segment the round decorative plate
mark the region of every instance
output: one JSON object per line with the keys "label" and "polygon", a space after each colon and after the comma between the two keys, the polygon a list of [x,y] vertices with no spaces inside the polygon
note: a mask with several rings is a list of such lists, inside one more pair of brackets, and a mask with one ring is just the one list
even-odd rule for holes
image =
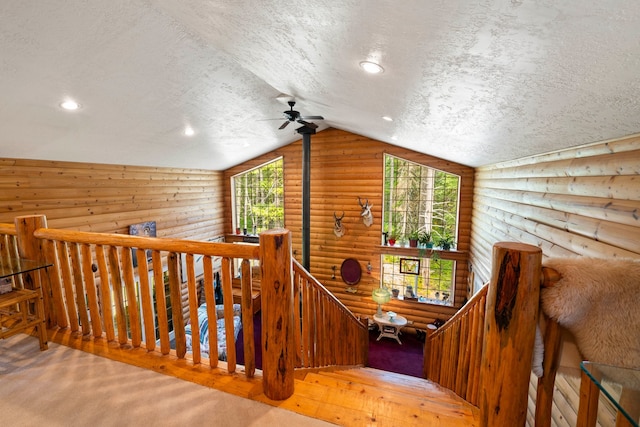
{"label": "round decorative plate", "polygon": [[355,285],[360,281],[362,272],[361,265],[355,258],[349,258],[344,260],[341,266],[341,276],[344,282],[350,285]]}

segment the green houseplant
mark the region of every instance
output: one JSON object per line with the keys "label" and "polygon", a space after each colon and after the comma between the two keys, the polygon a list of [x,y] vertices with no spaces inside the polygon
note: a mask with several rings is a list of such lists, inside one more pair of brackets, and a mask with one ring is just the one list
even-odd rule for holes
{"label": "green houseplant", "polygon": [[453,238],[453,237],[449,235],[444,235],[439,241],[439,246],[440,246],[442,250],[446,250],[446,251],[450,250],[454,243]]}
{"label": "green houseplant", "polygon": [[433,247],[433,243],[431,239],[431,233],[425,230],[423,230],[418,233],[418,241],[421,246],[425,248],[431,248]]}
{"label": "green houseplant", "polygon": [[418,231],[413,231],[408,234],[409,245],[411,247],[417,247],[418,243],[419,235]]}

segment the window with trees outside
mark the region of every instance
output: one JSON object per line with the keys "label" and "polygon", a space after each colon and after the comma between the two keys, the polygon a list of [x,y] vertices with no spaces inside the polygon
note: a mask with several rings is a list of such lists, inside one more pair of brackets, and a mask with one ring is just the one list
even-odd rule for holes
{"label": "window with trees outside", "polygon": [[284,226],[284,192],[283,159],[280,158],[232,177],[231,182],[233,198],[233,210],[234,226],[247,234],[257,234],[263,231]]}
{"label": "window with trees outside", "polygon": [[457,234],[460,178],[456,175],[448,173],[390,155],[385,155],[384,163],[383,229],[389,240],[395,237],[395,245],[406,246],[409,240],[416,240],[420,242],[415,256],[389,254],[381,253],[381,284],[392,291],[393,298],[453,306],[455,279],[455,261],[441,259],[438,252],[433,252],[433,256],[427,256],[427,248],[433,247],[439,249],[448,244],[455,245],[454,238]]}

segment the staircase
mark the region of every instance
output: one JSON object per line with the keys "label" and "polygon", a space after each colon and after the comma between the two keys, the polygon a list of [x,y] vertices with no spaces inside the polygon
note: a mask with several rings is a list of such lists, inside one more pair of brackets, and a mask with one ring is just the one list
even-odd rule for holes
{"label": "staircase", "polygon": [[392,373],[371,368],[356,368],[340,371],[331,371],[309,372],[296,381],[294,398],[283,402],[284,406],[299,413],[344,426],[442,426],[450,427],[479,425],[479,410],[450,391],[432,382],[414,377]]}

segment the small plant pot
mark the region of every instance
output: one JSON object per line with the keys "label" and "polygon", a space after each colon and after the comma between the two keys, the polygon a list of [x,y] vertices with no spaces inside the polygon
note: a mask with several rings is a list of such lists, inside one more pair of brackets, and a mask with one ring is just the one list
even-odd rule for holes
{"label": "small plant pot", "polygon": [[399,294],[399,289],[392,289],[392,294],[393,298],[398,298]]}
{"label": "small plant pot", "polygon": [[388,243],[390,246],[394,246],[396,241],[396,239],[394,238],[390,238],[388,239]]}
{"label": "small plant pot", "polygon": [[416,248],[418,244],[418,243],[417,239],[409,239],[409,247]]}

